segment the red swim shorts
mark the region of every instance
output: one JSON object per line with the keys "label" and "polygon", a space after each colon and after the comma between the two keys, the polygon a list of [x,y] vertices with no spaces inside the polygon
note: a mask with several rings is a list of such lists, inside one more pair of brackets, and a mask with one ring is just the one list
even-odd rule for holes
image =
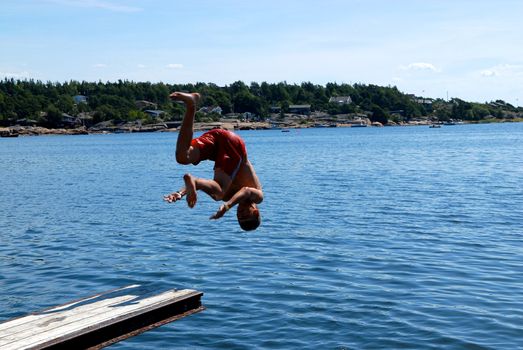
{"label": "red swim shorts", "polygon": [[215,161],[214,169],[221,169],[232,178],[234,178],[241,165],[247,158],[245,143],[239,136],[232,132],[221,129],[213,129],[192,140],[191,145],[200,150],[200,160],[193,165],[197,164],[202,160],[210,160]]}

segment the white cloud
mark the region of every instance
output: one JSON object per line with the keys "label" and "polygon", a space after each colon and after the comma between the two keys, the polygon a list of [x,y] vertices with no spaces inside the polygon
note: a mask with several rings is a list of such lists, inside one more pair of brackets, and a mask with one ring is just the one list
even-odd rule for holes
{"label": "white cloud", "polygon": [[173,69],[181,69],[183,68],[183,64],[175,63],[170,63],[172,64],[168,64],[167,63],[166,68]]}
{"label": "white cloud", "polygon": [[486,77],[492,77],[497,75],[496,71],[489,69],[485,69],[487,70],[482,70],[480,73],[481,76]]}
{"label": "white cloud", "polygon": [[483,77],[487,77],[508,76],[523,76],[523,65],[500,64],[490,68],[480,71],[479,74]]}
{"label": "white cloud", "polygon": [[30,74],[30,73],[26,71],[21,71],[23,72],[0,72],[0,77],[12,78],[19,79],[24,78],[28,78]]}
{"label": "white cloud", "polygon": [[418,71],[427,71],[440,72],[441,70],[434,65],[430,63],[422,62],[417,62],[415,63],[411,63],[406,66],[403,66],[399,67],[403,70]]}
{"label": "white cloud", "polygon": [[107,64],[99,63],[98,64],[94,64],[93,67],[96,68],[106,68],[107,66]]}
{"label": "white cloud", "polygon": [[71,6],[89,8],[97,8],[117,12],[124,12],[128,13],[133,12],[139,12],[143,10],[142,8],[116,4],[112,2],[107,1],[95,0],[49,0],[49,1],[66,6]]}
{"label": "white cloud", "polygon": [[137,67],[138,68],[142,69],[147,67],[145,66],[147,65],[142,64],[138,64]]}

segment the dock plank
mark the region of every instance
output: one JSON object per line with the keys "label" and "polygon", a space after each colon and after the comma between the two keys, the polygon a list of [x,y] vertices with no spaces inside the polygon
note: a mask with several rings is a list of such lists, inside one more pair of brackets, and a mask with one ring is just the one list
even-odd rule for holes
{"label": "dock plank", "polygon": [[154,288],[133,285],[66,304],[2,323],[0,325],[0,350],[37,349],[80,348],[100,348],[150,329],[175,320],[190,314],[203,310],[200,299],[203,293],[191,289],[179,290],[155,291]]}
{"label": "dock plank", "polygon": [[[62,305],[50,308],[46,310],[0,324],[0,344],[2,344],[2,338],[8,336],[13,333],[21,332],[25,329],[32,329],[43,323],[49,322],[56,317],[56,311],[63,311],[62,317],[72,314],[82,314],[88,311],[103,307],[120,304],[138,298],[146,298],[151,295],[158,294],[158,291],[150,286],[131,285],[126,287],[117,289],[79,300]],[[74,307],[74,311],[69,312]]]}

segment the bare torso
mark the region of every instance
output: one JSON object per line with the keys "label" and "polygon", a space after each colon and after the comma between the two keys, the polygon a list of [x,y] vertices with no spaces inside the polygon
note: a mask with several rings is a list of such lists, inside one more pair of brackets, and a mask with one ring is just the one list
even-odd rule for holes
{"label": "bare torso", "polygon": [[262,190],[262,187],[260,182],[251,163],[247,159],[240,167],[238,172],[230,185],[223,198],[224,202],[230,200],[233,195],[238,192],[241,188],[245,187],[249,187],[257,189]]}

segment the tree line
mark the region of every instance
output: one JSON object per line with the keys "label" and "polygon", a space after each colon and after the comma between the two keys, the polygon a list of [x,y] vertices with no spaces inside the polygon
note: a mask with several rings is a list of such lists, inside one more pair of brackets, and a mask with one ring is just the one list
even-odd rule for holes
{"label": "tree line", "polygon": [[[248,112],[263,120],[270,116],[271,107],[280,107],[282,114],[289,110],[290,105],[310,104],[312,112],[324,112],[331,115],[365,113],[373,121],[378,121],[384,124],[390,121],[408,121],[415,118],[429,117],[441,120],[457,119],[478,121],[485,118],[505,118],[517,115],[521,110],[501,100],[488,103],[474,103],[456,99],[448,101],[438,99],[425,103],[390,86],[386,87],[374,85],[328,83],[324,86],[306,82],[300,84],[253,82],[248,85],[240,80],[224,87],[212,83],[172,84],[128,81],[102,82],[71,81],[67,82],[44,82],[36,80],[18,80],[6,78],[0,82],[0,125],[13,125],[23,120],[30,120],[42,126],[53,127],[60,125],[64,113],[73,116],[84,114],[92,116],[93,123],[111,120],[116,121],[150,121],[150,117],[137,105],[136,101],[147,101],[153,103],[156,109],[165,111],[164,120],[180,120],[183,114],[183,107],[169,100],[168,95],[174,91],[197,91],[203,95],[202,106],[219,106],[224,114]],[[352,103],[348,104],[329,103],[329,99],[336,96],[350,96]],[[86,103],[75,103],[73,97],[79,95],[86,96]],[[198,113],[197,118],[204,119],[204,115]]]}

